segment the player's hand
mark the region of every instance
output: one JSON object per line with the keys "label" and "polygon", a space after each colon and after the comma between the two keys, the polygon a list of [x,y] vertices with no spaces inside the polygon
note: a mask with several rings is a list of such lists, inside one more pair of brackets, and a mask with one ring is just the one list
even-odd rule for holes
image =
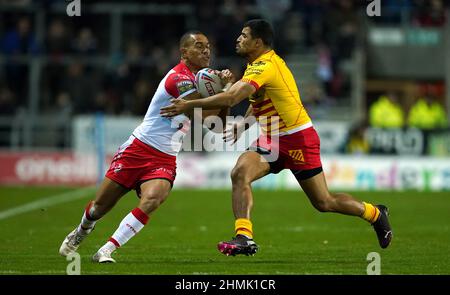
{"label": "player's hand", "polygon": [[191,110],[191,108],[186,100],[182,99],[171,99],[170,101],[172,104],[168,106],[164,107],[161,108],[160,113],[162,117],[173,117],[180,114],[187,113]]}
{"label": "player's hand", "polygon": [[242,134],[244,130],[244,126],[242,124],[238,123],[233,123],[233,124],[225,129],[223,133],[224,134],[222,139],[223,139],[224,142],[231,142],[231,146],[232,145],[237,142],[237,141]]}
{"label": "player's hand", "polygon": [[222,84],[225,85],[229,83],[234,83],[236,79],[235,78],[233,74],[229,69],[224,69],[226,70],[218,71],[218,75],[221,79]]}

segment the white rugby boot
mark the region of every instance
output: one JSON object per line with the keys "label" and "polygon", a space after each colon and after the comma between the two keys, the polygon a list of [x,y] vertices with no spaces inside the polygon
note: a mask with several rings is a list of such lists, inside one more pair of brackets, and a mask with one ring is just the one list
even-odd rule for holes
{"label": "white rugby boot", "polygon": [[97,253],[93,255],[92,260],[93,262],[104,263],[116,263],[116,261],[111,257],[112,251],[108,249],[102,248],[100,248],[97,252]]}
{"label": "white rugby boot", "polygon": [[75,253],[78,248],[80,244],[87,235],[88,234],[82,235],[81,236],[78,232],[78,227],[68,234],[62,243],[59,250],[60,255],[64,256],[68,256],[70,254]]}

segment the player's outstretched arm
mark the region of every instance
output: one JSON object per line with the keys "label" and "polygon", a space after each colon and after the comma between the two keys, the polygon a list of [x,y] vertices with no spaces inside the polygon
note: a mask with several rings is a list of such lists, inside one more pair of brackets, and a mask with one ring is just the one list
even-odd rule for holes
{"label": "player's outstretched arm", "polygon": [[161,115],[165,117],[170,117],[175,116],[179,114],[188,112],[194,108],[211,109],[215,109],[222,108],[231,107],[235,105],[241,101],[247,98],[251,95],[257,90],[250,83],[239,81],[232,85],[229,91],[224,92],[205,98],[188,101],[181,99],[172,99],[171,102],[172,104],[166,107],[161,108]]}

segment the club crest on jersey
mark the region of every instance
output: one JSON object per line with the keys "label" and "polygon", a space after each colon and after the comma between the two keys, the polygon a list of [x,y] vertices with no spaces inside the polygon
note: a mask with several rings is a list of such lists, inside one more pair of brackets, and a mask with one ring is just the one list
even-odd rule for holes
{"label": "club crest on jersey", "polygon": [[184,80],[185,81],[181,81],[177,83],[176,82],[176,86],[178,90],[180,95],[194,88],[194,84],[190,81]]}
{"label": "club crest on jersey", "polygon": [[288,152],[290,157],[294,159],[296,161],[303,163],[305,162],[302,150],[300,149],[296,149],[298,150],[289,150]]}

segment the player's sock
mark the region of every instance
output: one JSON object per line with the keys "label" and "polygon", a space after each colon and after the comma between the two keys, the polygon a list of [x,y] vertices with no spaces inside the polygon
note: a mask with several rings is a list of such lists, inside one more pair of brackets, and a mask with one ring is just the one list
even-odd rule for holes
{"label": "player's sock", "polygon": [[[135,208],[122,220],[119,226],[107,243],[102,247],[107,247],[112,251],[123,245],[140,231],[144,226],[147,222],[149,218],[141,209]],[[112,244],[114,245],[114,249],[112,249]]]}
{"label": "player's sock", "polygon": [[249,239],[253,239],[253,236],[252,223],[249,219],[243,218],[237,218],[235,222],[235,229],[236,235],[243,235],[249,238]]}
{"label": "player's sock", "polygon": [[372,224],[373,223],[377,220],[380,215],[380,210],[372,204],[363,202],[365,209],[365,210],[362,216],[361,217]]}
{"label": "player's sock", "polygon": [[110,252],[112,252],[116,250],[119,246],[118,242],[116,241],[111,237],[106,244],[101,247],[100,250],[102,250],[106,249]]}
{"label": "player's sock", "polygon": [[95,220],[92,216],[93,210],[94,210],[93,206],[94,202],[90,201],[86,207],[82,217],[80,225],[78,227],[78,233],[82,235],[86,235],[90,233],[94,227],[97,220]]}

